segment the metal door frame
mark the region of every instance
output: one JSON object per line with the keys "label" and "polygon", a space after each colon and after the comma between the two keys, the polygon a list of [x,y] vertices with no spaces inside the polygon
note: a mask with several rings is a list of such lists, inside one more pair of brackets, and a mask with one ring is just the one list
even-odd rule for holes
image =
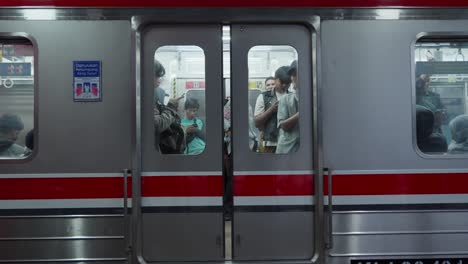
{"label": "metal door frame", "polygon": [[[312,122],[313,126],[313,158],[314,180],[314,203],[316,207],[314,215],[314,246],[312,259],[302,263],[321,263],[325,260],[324,247],[324,236],[323,191],[322,152],[319,113],[320,107],[318,97],[318,88],[321,84],[320,79],[320,17],[313,15],[308,16],[291,14],[291,15],[274,18],[270,12],[260,9],[238,15],[234,14],[227,9],[223,12],[215,13],[209,10],[205,9],[197,12],[186,10],[187,12],[170,13],[162,12],[153,16],[135,16],[131,18],[132,33],[132,75],[134,79],[131,86],[133,90],[132,97],[132,106],[135,110],[133,124],[134,129],[132,133],[132,221],[132,250],[131,263],[146,263],[143,257],[143,250],[141,238],[142,227],[141,220],[141,179],[142,175],[141,116],[142,72],[141,57],[142,31],[148,24],[212,24],[227,25],[231,23],[262,24],[302,24],[311,31],[311,52],[312,86],[313,118]],[[296,260],[292,263],[301,263]]]}

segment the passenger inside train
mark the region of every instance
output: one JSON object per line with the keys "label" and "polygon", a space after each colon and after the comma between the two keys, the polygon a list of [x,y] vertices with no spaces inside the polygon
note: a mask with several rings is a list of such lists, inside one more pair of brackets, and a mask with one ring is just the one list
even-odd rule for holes
{"label": "passenger inside train", "polygon": [[165,75],[165,69],[159,61],[155,61],[155,84],[158,85],[155,89],[154,118],[155,134],[155,146],[164,154],[180,154],[184,152],[185,148],[185,135],[180,123],[180,118],[177,112],[179,103],[178,101],[184,97],[170,98],[168,104],[164,106],[162,94],[156,91],[162,90],[159,86],[161,78]]}
{"label": "passenger inside train", "polygon": [[446,119],[446,108],[442,102],[439,94],[430,90],[429,87],[430,80],[430,76],[425,74],[421,74],[416,82],[416,103],[429,109],[434,113],[434,132],[441,133],[442,135],[442,127],[441,129],[443,123]]}
{"label": "passenger inside train", "polygon": [[203,152],[205,148],[205,142],[204,140],[205,136],[203,132],[203,121],[199,118],[197,118],[197,114],[200,107],[197,99],[191,98],[187,98],[184,105],[185,114],[185,118],[181,119],[181,124],[184,128],[186,136],[186,148],[184,153],[190,155],[195,155],[199,154]]}
{"label": "passenger inside train", "polygon": [[24,128],[23,122],[19,116],[14,114],[7,114],[0,115],[0,157],[17,157],[15,158],[23,157],[29,155],[31,151],[27,148],[16,143],[19,134]]}
{"label": "passenger inside train", "polygon": [[418,146],[421,151],[425,153],[445,153],[447,150],[447,144],[444,137],[441,133],[434,132],[434,116],[433,112],[429,109],[425,107],[420,105],[416,105],[416,120],[417,142]]}
{"label": "passenger inside train", "polygon": [[291,76],[288,74],[289,66],[281,66],[275,72],[275,87],[273,90],[264,92],[257,97],[254,114],[256,127],[260,129],[262,132],[264,144],[263,148],[263,152],[270,153],[275,153],[276,151],[279,130],[277,120],[277,115],[279,102],[288,92],[288,88],[291,83]]}
{"label": "passenger inside train", "polygon": [[299,131],[299,106],[298,87],[299,89],[297,74],[297,60],[294,60],[289,68],[288,73],[291,77],[292,82],[293,86],[292,92],[287,94],[279,101],[278,112],[277,116],[278,122],[279,133],[276,154],[284,154],[294,152],[298,150],[300,142]]}
{"label": "passenger inside train", "polygon": [[449,125],[452,136],[452,141],[448,148],[448,152],[452,154],[463,153],[468,153],[468,115],[460,115],[455,118],[451,121]]}

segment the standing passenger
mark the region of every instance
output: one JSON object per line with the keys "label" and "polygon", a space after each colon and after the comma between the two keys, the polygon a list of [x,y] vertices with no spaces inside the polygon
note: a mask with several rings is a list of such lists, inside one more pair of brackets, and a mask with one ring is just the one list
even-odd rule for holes
{"label": "standing passenger", "polygon": [[163,66],[159,61],[155,60],[155,79],[154,86],[155,84],[154,93],[154,103],[160,102],[158,103],[163,104],[164,104],[166,94],[165,90],[161,87],[160,88],[161,82],[161,80],[164,76],[166,72],[165,73],[165,69]]}
{"label": "standing passenger", "polygon": [[[155,90],[154,115],[155,139],[155,146],[164,154],[181,154],[185,149],[185,139],[184,132],[180,124],[181,120],[178,114],[178,108],[179,100],[183,98],[183,96],[176,98],[171,98],[166,106],[163,102],[162,98],[156,94],[156,90],[160,89],[158,85]],[[155,61],[155,84],[160,85],[160,78],[164,77],[165,72],[164,67],[157,61]]]}
{"label": "standing passenger", "polygon": [[270,90],[274,89],[275,85],[275,78],[273,77],[267,77],[265,81],[265,90],[268,91],[272,91]]}
{"label": "standing passenger", "polygon": [[295,152],[298,150],[300,144],[299,125],[299,102],[298,91],[297,60],[294,60],[291,65],[288,73],[290,73],[293,84],[293,92],[288,94],[280,100],[278,110],[278,127],[280,128],[278,142],[276,152],[277,154],[281,154]]}
{"label": "standing passenger", "polygon": [[287,89],[291,82],[291,79],[288,73],[289,67],[287,66],[282,66],[275,71],[275,87],[273,90],[264,92],[258,96],[255,107],[255,123],[256,127],[262,130],[264,144],[263,148],[263,152],[270,153],[275,153],[278,137],[277,119],[278,103],[287,93]]}

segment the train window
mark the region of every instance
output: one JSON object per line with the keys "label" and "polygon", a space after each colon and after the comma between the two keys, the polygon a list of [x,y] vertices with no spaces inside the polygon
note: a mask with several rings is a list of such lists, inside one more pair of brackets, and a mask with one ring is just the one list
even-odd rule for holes
{"label": "train window", "polygon": [[249,93],[249,124],[248,128],[249,146],[252,151],[262,153],[269,153],[284,154],[298,151],[299,145],[299,110],[298,106],[299,98],[299,93],[297,81],[297,51],[293,47],[280,45],[270,46],[261,45],[250,48],[248,55],[248,63],[249,81],[248,85]]}
{"label": "train window", "polygon": [[23,159],[29,156],[33,152],[34,146],[34,87],[34,51],[32,42],[25,38],[16,38],[0,38],[0,142],[0,159]]}
{"label": "train window", "polygon": [[468,38],[458,38],[424,37],[415,42],[415,84],[416,121],[415,130],[417,146],[423,152],[429,154],[457,154],[468,153],[468,107],[467,103],[468,95],[468,56]]}
{"label": "train window", "polygon": [[155,112],[155,125],[158,130],[159,150],[164,154],[175,154],[196,155],[200,154],[205,150],[206,142],[205,133],[206,129],[205,78],[205,57],[204,52],[199,46],[183,45],[163,46],[156,50],[154,58],[154,92],[153,101]]}

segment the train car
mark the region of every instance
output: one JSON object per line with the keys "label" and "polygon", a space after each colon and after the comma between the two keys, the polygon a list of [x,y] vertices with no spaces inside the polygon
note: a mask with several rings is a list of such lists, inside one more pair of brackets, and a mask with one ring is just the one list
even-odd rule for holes
{"label": "train car", "polygon": [[203,263],[468,264],[468,61],[468,5],[463,1],[376,0],[358,1],[330,0],[189,1],[107,0],[12,0],[0,4],[0,263]]}

